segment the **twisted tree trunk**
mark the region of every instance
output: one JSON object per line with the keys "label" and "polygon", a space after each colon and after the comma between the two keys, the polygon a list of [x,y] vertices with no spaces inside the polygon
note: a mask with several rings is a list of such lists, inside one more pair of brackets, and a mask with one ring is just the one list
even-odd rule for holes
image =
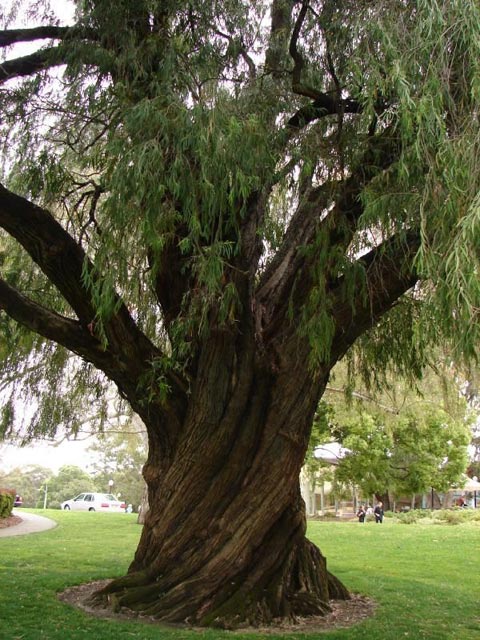
{"label": "twisted tree trunk", "polygon": [[299,475],[308,441],[309,430],[322,386],[308,374],[302,358],[296,358],[275,372],[254,356],[253,343],[228,357],[220,335],[204,353],[197,384],[188,406],[182,432],[167,465],[154,432],[150,428],[150,456],[143,472],[149,488],[149,509],[138,549],[127,576],[114,581],[95,596],[95,600],[118,609],[124,607],[166,621],[226,627],[266,623],[277,617],[293,619],[299,615],[322,614],[328,611],[330,598],[348,598],[347,590],[327,571],[325,558],[305,536],[306,524],[304,504],[299,491]]}

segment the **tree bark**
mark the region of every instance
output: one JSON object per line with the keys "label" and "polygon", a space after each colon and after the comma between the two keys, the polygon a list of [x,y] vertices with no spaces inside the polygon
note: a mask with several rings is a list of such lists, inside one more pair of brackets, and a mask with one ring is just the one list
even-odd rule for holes
{"label": "tree bark", "polygon": [[150,455],[143,472],[149,489],[149,508],[138,549],[126,577],[115,580],[94,596],[94,602],[118,609],[125,608],[166,621],[228,628],[269,623],[274,619],[326,613],[330,608],[329,599],[348,599],[348,590],[327,570],[325,557],[306,537],[305,506],[299,492],[299,474],[304,458],[314,411],[327,380],[313,379],[301,358],[289,360],[288,366],[275,371],[256,357],[253,341],[228,355],[222,335],[217,335],[201,358],[198,379],[204,382],[193,391],[183,428],[171,462],[161,476],[158,470],[162,468],[160,448],[155,441],[155,430],[150,431]]}

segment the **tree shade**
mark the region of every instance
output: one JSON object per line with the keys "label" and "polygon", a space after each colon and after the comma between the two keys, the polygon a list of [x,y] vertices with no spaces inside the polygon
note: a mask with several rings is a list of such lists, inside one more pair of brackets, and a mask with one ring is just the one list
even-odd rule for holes
{"label": "tree shade", "polygon": [[107,413],[103,393],[110,382],[146,425],[150,451],[144,470],[151,506],[129,575],[115,581],[95,597],[96,603],[141,612],[169,621],[232,627],[325,612],[330,598],[348,598],[347,589],[327,571],[324,557],[305,537],[305,516],[297,482],[315,411],[334,363],[356,348],[360,370],[379,379],[386,369],[419,375],[432,344],[450,340],[457,355],[473,358],[478,344],[479,277],[479,181],[480,9],[474,0],[432,2],[346,0],[245,2],[89,0],[76,2],[76,25],[59,26],[47,12],[26,28],[6,28],[0,32],[0,46],[49,39],[35,53],[5,59],[0,68],[4,184],[0,188],[0,310],[2,376],[11,397],[4,402],[2,424],[6,434],[18,427],[18,399],[27,392],[39,405],[26,428],[31,433],[78,429],[81,407],[95,408],[100,427]]}

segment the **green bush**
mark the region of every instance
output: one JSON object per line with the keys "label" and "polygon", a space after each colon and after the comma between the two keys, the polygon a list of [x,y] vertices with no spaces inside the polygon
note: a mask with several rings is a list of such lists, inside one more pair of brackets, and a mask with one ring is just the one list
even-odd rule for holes
{"label": "green bush", "polygon": [[469,513],[471,513],[471,515],[470,520],[474,522],[480,522],[480,509],[478,508]]}
{"label": "green bush", "polygon": [[433,511],[426,509],[410,510],[406,512],[395,513],[393,518],[395,522],[403,524],[415,524],[421,521],[424,524],[442,524],[457,525],[469,522],[480,522],[480,509],[467,509],[453,508]]}
{"label": "green bush", "polygon": [[414,511],[417,513],[418,518],[431,518],[433,513],[432,510],[428,509],[419,509]]}
{"label": "green bush", "polygon": [[456,525],[464,523],[473,519],[474,512],[467,509],[453,509],[451,510],[442,510],[435,512],[434,517],[437,522],[438,523]]}
{"label": "green bush", "polygon": [[419,519],[419,516],[416,510],[411,510],[406,512],[397,514],[397,519],[399,523],[406,524],[412,524],[416,523]]}
{"label": "green bush", "polygon": [[0,489],[0,518],[6,518],[11,516],[13,506],[14,502],[14,492],[8,489]]}

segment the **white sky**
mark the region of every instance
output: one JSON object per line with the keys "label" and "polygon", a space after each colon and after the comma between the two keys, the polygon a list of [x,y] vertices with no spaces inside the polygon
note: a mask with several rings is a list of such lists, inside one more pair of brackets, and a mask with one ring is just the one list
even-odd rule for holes
{"label": "white sky", "polygon": [[92,444],[92,439],[82,441],[66,441],[56,445],[42,441],[38,441],[31,445],[24,447],[17,447],[6,442],[0,443],[0,472],[8,472],[17,467],[24,467],[30,465],[39,465],[50,468],[56,473],[61,466],[66,465],[74,465],[88,471],[88,467],[94,460],[95,454],[91,452],[87,452],[87,448]]}
{"label": "white sky", "polygon": [[[61,24],[73,24],[75,7],[72,0],[50,0],[50,7],[60,20]],[[10,25],[10,28],[26,26],[25,15],[26,11],[31,10],[32,1],[27,0],[21,0],[20,10],[18,12],[18,18],[14,24]],[[18,0],[3,0],[1,9],[5,16],[9,14],[13,5],[18,4]],[[29,26],[33,26],[35,23],[29,20],[28,22]]]}

